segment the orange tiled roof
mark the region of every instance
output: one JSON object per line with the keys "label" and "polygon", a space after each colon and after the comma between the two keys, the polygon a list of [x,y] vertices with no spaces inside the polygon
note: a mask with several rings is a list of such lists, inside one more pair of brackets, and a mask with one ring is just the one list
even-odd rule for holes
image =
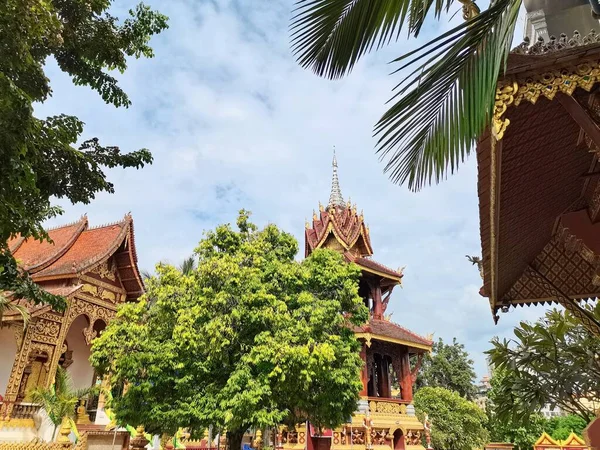
{"label": "orange tiled roof", "polygon": [[137,265],[137,257],[133,229],[133,221],[130,215],[126,215],[120,222],[95,228],[88,228],[88,222],[85,216],[77,222],[47,231],[52,242],[30,239],[24,240],[18,236],[12,238],[8,244],[20,266],[31,274],[34,281],[39,282],[55,279],[71,278],[75,275],[83,274],[91,270],[97,265],[113,257],[120,275],[121,281],[129,299],[135,299],[144,292],[144,287]]}
{"label": "orange tiled roof", "polygon": [[76,241],[68,249],[64,254],[50,265],[37,273],[34,278],[47,276],[81,272],[88,268],[94,264],[103,260],[116,250],[126,236],[128,229],[126,220],[114,224],[86,230],[81,233]]}
{"label": "orange tiled roof", "polygon": [[[19,237],[15,238],[9,242],[9,249],[12,241],[14,247],[13,254],[21,267],[31,273],[36,272],[54,261],[64,254],[88,225],[87,217],[84,216],[78,221],[74,223],[60,227],[48,230],[48,234],[52,242],[45,240],[40,241],[30,238],[24,240]],[[13,242],[20,239],[20,243]]]}

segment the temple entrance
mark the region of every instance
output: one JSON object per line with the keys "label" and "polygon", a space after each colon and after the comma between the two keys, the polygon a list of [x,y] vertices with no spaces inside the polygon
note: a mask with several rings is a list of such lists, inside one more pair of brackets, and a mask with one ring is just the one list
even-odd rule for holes
{"label": "temple entrance", "polygon": [[67,334],[65,342],[67,346],[67,351],[61,357],[63,367],[65,367],[72,380],[74,389],[89,388],[93,384],[94,371],[89,361],[91,345],[87,343],[84,333],[89,327],[89,323],[86,316],[82,315],[75,319],[71,325]]}
{"label": "temple entrance", "polygon": [[393,445],[394,450],[404,450],[405,448],[405,442],[404,435],[401,429],[398,429],[394,431],[393,438]]}
{"label": "temple entrance", "polygon": [[15,360],[17,349],[16,341],[14,333],[15,333],[15,329],[9,326],[0,327],[0,341],[3,345],[0,345],[0,361],[4,362],[0,366],[0,395],[4,397],[13,366],[12,362]]}

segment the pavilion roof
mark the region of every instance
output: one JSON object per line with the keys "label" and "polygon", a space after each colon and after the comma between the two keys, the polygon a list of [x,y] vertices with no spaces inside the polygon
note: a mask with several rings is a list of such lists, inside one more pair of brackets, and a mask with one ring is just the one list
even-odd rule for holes
{"label": "pavilion roof", "polygon": [[383,319],[382,320],[371,318],[368,323],[360,327],[353,327],[353,330],[359,338],[371,339],[400,344],[419,350],[424,350],[429,351],[433,344],[432,340],[421,336],[391,321]]}
{"label": "pavilion roof", "polygon": [[600,281],[595,268],[600,259],[599,230],[600,194],[598,153],[600,146],[600,99],[595,95],[596,84],[600,79],[600,45],[594,42],[587,45],[576,45],[550,49],[539,54],[524,54],[523,48],[509,56],[506,74],[499,82],[493,126],[481,138],[477,147],[479,202],[484,284],[481,294],[489,297],[495,320],[499,309],[507,310],[509,306],[594,298],[600,294]]}
{"label": "pavilion roof", "polygon": [[52,242],[35,240],[31,238],[23,239],[17,236],[9,241],[9,247],[21,268],[29,272],[35,282],[71,278],[87,273],[113,256],[120,274],[120,280],[127,293],[127,298],[135,299],[145,291],[138,268],[133,227],[133,219],[127,214],[123,219],[115,223],[89,229],[87,217],[83,217],[75,223],[48,230],[49,236]]}

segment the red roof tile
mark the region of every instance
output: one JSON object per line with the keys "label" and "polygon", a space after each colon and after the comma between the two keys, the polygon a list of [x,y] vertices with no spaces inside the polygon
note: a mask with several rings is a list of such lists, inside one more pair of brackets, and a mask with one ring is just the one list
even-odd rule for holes
{"label": "red roof tile", "polygon": [[373,253],[368,230],[364,222],[364,217],[353,208],[348,206],[346,207],[331,207],[321,210],[319,216],[313,219],[312,228],[307,228],[305,234],[305,239],[306,247],[305,252],[307,257],[314,250],[322,246],[330,233],[333,233],[335,237],[345,249],[355,248],[361,256],[371,255]]}
{"label": "red roof tile", "polygon": [[384,273],[384,274],[389,275],[393,277],[402,278],[403,274],[373,260],[369,258],[359,257],[354,260],[353,262],[360,266],[364,268],[373,270]]}
{"label": "red roof tile", "polygon": [[400,340],[424,346],[431,346],[433,342],[399,325],[387,320],[383,320],[371,319],[368,323],[361,327],[353,327],[353,330],[358,333],[370,333],[374,335]]}
{"label": "red roof tile", "polygon": [[15,238],[9,242],[9,246],[13,245],[16,249],[13,254],[21,267],[30,272],[34,272],[50,264],[63,254],[73,243],[84,229],[87,228],[87,218],[84,216],[77,222],[64,226],[49,230],[48,234],[52,242],[45,240],[40,241],[29,237],[20,244],[15,242]]}
{"label": "red roof tile", "polygon": [[53,275],[58,275],[81,272],[94,264],[104,259],[114,253],[127,234],[128,230],[128,222],[125,220],[118,223],[97,228],[89,229],[83,232],[70,248],[58,259],[52,264],[34,275],[33,279]]}

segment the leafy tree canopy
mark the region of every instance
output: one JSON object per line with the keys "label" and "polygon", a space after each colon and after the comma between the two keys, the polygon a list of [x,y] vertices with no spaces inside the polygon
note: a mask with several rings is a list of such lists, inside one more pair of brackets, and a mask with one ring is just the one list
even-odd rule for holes
{"label": "leafy tree canopy", "polygon": [[473,367],[473,363],[463,345],[457,342],[455,337],[452,344],[445,344],[441,338],[433,344],[432,353],[424,356],[423,363],[416,382],[416,388],[418,389],[424,386],[441,387],[458,392],[462,396],[468,399],[473,399],[475,392],[474,380],[476,375]]}
{"label": "leafy tree canopy", "polygon": [[486,406],[486,411],[488,415],[488,427],[491,442],[509,442],[513,444],[516,450],[532,450],[533,444],[537,441],[544,431],[548,432],[546,419],[541,414],[533,414],[528,417],[526,421],[522,420],[520,421],[511,417],[498,417],[497,409],[502,400],[499,396],[502,395],[502,387],[505,383],[505,371],[501,369],[495,369],[491,379],[491,388],[488,394]]}
{"label": "leafy tree canopy", "polygon": [[318,427],[336,427],[355,411],[361,387],[359,345],[348,325],[365,323],[369,313],[358,295],[359,267],[344,262],[342,255],[326,250],[316,251],[301,263],[293,260],[299,248],[294,237],[270,225],[259,231],[248,219],[248,213],[242,210],[237,221],[238,230],[224,224],[206,233],[196,250],[197,266],[187,273],[167,265],[157,265],[157,276],[148,280],[148,292],[139,303],[122,305],[116,318],[93,344],[92,362],[102,372],[110,371],[112,384],[115,388],[127,381],[129,387],[123,397],[115,397],[112,406],[120,423],[144,424],[150,432],[172,434],[183,425],[198,431],[211,424],[230,433],[231,448],[237,448],[243,432],[250,427],[270,426],[281,422],[296,423],[308,419]]}
{"label": "leafy tree canopy", "polygon": [[61,70],[71,76],[74,84],[88,86],[99,93],[104,101],[118,107],[130,105],[130,100],[110,72],[117,70],[122,73],[127,69],[127,57],[150,57],[154,55],[148,44],[150,37],[167,27],[167,18],[142,4],[129,11],[129,17],[122,21],[108,13],[112,0],[95,0],[83,2],[76,0],[5,0],[0,7],[0,180],[0,290],[12,291],[17,296],[51,304],[57,308],[64,307],[64,300],[46,293],[20,271],[6,244],[8,239],[16,234],[37,239],[47,238],[41,222],[62,212],[59,208],[51,205],[50,197],[65,198],[74,203],[89,203],[100,191],[113,192],[114,187],[106,178],[103,168],[126,167],[140,168],[153,160],[146,148],[123,155],[118,147],[101,145],[97,138],[88,139],[76,148],[83,131],[83,123],[76,117],[63,114],[42,119],[34,116],[34,103],[45,101],[52,92],[44,68],[47,59],[53,57]]}
{"label": "leafy tree canopy", "polygon": [[456,392],[440,387],[423,387],[416,392],[414,399],[414,404],[420,420],[424,419],[425,413],[429,416],[432,426],[431,436],[433,448],[437,450],[471,450],[475,448],[482,448],[488,441],[488,433],[485,427],[487,418],[484,412],[474,403],[463,398]]}
{"label": "leafy tree canopy", "polygon": [[[532,324],[523,321],[514,331],[515,337],[509,340],[496,338],[492,341],[493,347],[488,353],[496,370],[502,370],[504,375],[497,386],[496,403],[496,412],[500,419],[513,419],[519,422],[527,419],[545,405],[556,406],[589,422],[596,416],[587,400],[600,399],[600,340],[587,331],[570,313],[554,309],[547,312],[545,317]],[[600,321],[600,305],[589,309]]]}
{"label": "leafy tree canopy", "polygon": [[553,417],[547,420],[545,426],[545,431],[557,440],[566,440],[572,432],[581,437],[583,436],[583,431],[590,423],[578,416],[574,415],[568,415],[564,416]]}

